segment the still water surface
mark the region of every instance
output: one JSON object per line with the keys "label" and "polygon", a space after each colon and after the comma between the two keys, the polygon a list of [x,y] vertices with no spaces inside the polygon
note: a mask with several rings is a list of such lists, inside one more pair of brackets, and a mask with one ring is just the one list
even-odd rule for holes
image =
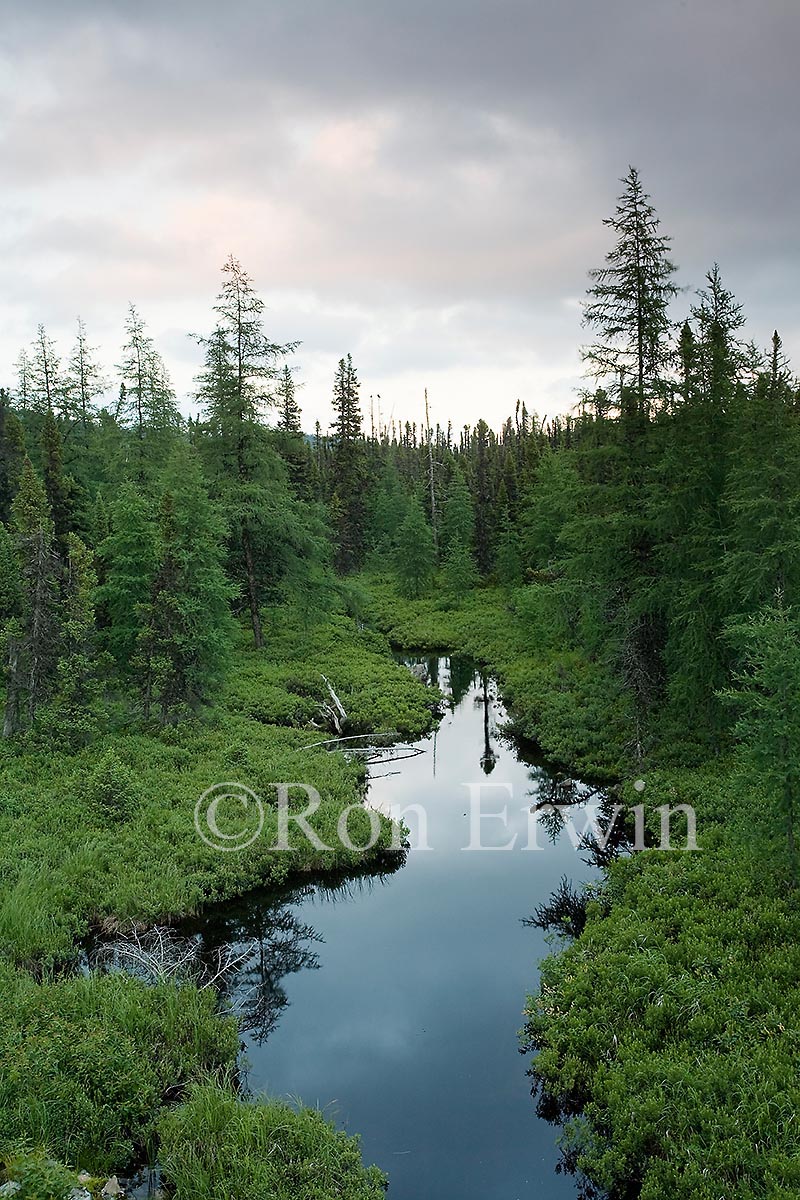
{"label": "still water surface", "polygon": [[[235,984],[236,1002],[246,1021],[247,1081],[253,1091],[293,1097],[322,1108],[344,1129],[361,1134],[364,1156],[390,1174],[389,1200],[556,1200],[577,1195],[573,1180],[557,1173],[556,1128],[537,1117],[518,1037],[526,994],[537,986],[537,962],[550,951],[544,934],[520,923],[554,892],[563,874],[577,883],[597,876],[563,830],[551,840],[540,827],[537,850],[529,849],[530,805],[545,798],[570,799],[589,790],[560,782],[497,730],[505,718],[492,681],[484,681],[464,659],[408,660],[442,688],[449,701],[438,733],[416,744],[417,754],[372,764],[368,801],[378,808],[421,804],[427,813],[427,850],[412,847],[423,831],[411,818],[412,846],[405,865],[393,874],[328,890],[317,887],[260,897],[208,919],[201,934],[206,947],[253,939],[254,953]],[[518,839],[514,849],[464,850],[475,839],[468,784],[483,783],[481,839],[487,847]],[[506,805],[506,822],[488,818]]]}

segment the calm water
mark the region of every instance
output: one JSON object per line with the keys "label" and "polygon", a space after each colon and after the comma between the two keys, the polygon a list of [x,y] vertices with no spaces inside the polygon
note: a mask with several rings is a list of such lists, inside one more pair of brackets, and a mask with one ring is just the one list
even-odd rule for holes
{"label": "calm water", "polygon": [[[488,687],[465,661],[433,658],[420,664],[451,699],[437,734],[415,745],[422,753],[372,765],[369,801],[378,808],[423,804],[428,816],[427,849],[411,848],[405,865],[392,875],[327,892],[313,886],[299,892],[263,897],[217,916],[202,927],[204,947],[253,939],[253,955],[234,985],[234,999],[245,1022],[249,1088],[320,1105],[343,1129],[362,1134],[364,1157],[390,1173],[389,1200],[506,1200],[576,1196],[573,1180],[557,1173],[556,1128],[537,1118],[518,1038],[526,993],[536,987],[538,960],[549,952],[544,934],[520,922],[551,894],[564,874],[576,882],[596,876],[563,831],[552,840],[539,828],[539,850],[527,850],[530,806],[560,787],[546,770],[525,761],[520,749],[497,735],[504,716],[490,680]],[[497,846],[518,835],[515,849],[464,850],[471,841],[470,791],[466,785],[481,783],[484,814],[508,807],[508,821],[482,820],[482,841]],[[556,796],[562,800],[584,793],[579,785]],[[422,831],[409,819],[413,844]]]}

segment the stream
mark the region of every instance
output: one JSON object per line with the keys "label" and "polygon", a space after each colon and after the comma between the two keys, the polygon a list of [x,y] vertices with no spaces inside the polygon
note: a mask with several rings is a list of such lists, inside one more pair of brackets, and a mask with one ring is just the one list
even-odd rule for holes
{"label": "stream", "polygon": [[[573,1179],[558,1172],[557,1128],[538,1117],[518,1039],[526,994],[537,987],[537,962],[550,951],[545,934],[520,922],[550,897],[564,874],[576,884],[599,876],[556,817],[547,830],[535,821],[537,849],[532,848],[530,807],[548,801],[579,806],[591,793],[587,786],[557,777],[499,729],[506,718],[493,680],[482,677],[467,659],[434,657],[403,660],[446,694],[445,713],[437,732],[409,747],[384,751],[370,768],[368,803],[384,811],[417,804],[427,816],[407,815],[411,846],[404,864],[391,874],[351,881],[334,888],[318,885],[255,897],[211,913],[195,927],[206,956],[224,947],[251,945],[250,955],[230,982],[230,995],[243,1026],[245,1078],[250,1089],[317,1105],[341,1128],[361,1135],[364,1158],[389,1172],[389,1200],[554,1200],[577,1195]],[[584,825],[580,812],[568,807],[578,829]],[[491,816],[507,806],[506,820]]]}

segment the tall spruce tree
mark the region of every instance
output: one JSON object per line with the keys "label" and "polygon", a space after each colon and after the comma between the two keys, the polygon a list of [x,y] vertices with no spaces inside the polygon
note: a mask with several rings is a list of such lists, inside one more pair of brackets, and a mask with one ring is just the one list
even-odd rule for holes
{"label": "tall spruce tree", "polygon": [[301,416],[301,411],[296,399],[296,384],[290,367],[286,363],[279,375],[274,396],[278,414],[278,428],[287,434],[298,435],[302,433]]}
{"label": "tall spruce tree", "polygon": [[71,411],[75,413],[80,423],[83,435],[87,435],[89,426],[95,415],[97,398],[105,391],[107,384],[87,337],[84,322],[78,317],[76,340],[68,364],[65,385]]}
{"label": "tall spruce tree", "polygon": [[158,566],[138,639],[138,652],[142,664],[141,681],[144,712],[147,718],[155,706],[161,724],[168,724],[184,714],[194,712],[214,695],[227,667],[232,644],[233,625],[229,605],[234,592],[223,571],[226,529],[205,489],[196,455],[188,450],[174,455],[165,478],[167,488],[162,499],[158,545]]}
{"label": "tall spruce tree", "polygon": [[133,433],[133,472],[139,483],[151,480],[163,466],[182,421],[169,375],[143,319],[131,303],[125,325],[125,340],[118,369],[121,385],[115,416],[117,421]]}
{"label": "tall spruce tree", "polygon": [[331,500],[331,508],[338,537],[337,566],[344,573],[361,564],[364,550],[364,539],[366,463],[362,435],[362,417],[359,400],[360,382],[350,354],[339,361],[335,377],[332,402],[335,415],[333,426],[333,490]]}
{"label": "tall spruce tree", "polygon": [[653,401],[664,400],[666,393],[664,374],[669,362],[669,304],[679,291],[672,279],[676,269],[669,257],[670,239],[660,232],[660,222],[635,168],[630,167],[613,217],[603,221],[616,235],[615,247],[607,254],[605,266],[590,272],[592,282],[583,314],[584,325],[595,334],[596,340],[584,348],[584,359],[594,376],[619,380],[631,375],[636,404],[642,412],[648,412]]}
{"label": "tall spruce tree", "polygon": [[41,441],[44,485],[53,520],[57,545],[63,550],[66,544],[66,537],[72,525],[72,509],[70,497],[71,488],[70,481],[64,472],[62,439],[60,430],[52,410],[48,408],[44,417]]}
{"label": "tall spruce tree", "polygon": [[395,560],[398,583],[402,594],[410,598],[418,598],[429,591],[435,577],[436,561],[433,534],[420,502],[415,498],[409,502],[407,514],[398,533]]}
{"label": "tall spruce tree", "polygon": [[51,692],[58,657],[60,636],[58,614],[58,562],[54,549],[54,527],[44,487],[26,457],[18,492],[13,503],[12,526],[19,561],[21,591],[20,614],[7,633],[6,707],[3,736],[12,736],[21,729],[25,715],[32,722],[38,708]]}
{"label": "tall spruce tree", "polygon": [[28,371],[29,400],[33,408],[42,414],[53,410],[63,416],[68,416],[66,395],[60,360],[53,341],[47,334],[44,326],[40,324],[32,348]]}
{"label": "tall spruce tree", "polygon": [[97,594],[104,611],[106,644],[121,671],[132,673],[141,629],[144,623],[144,611],[151,598],[153,582],[158,563],[157,530],[153,520],[151,503],[134,484],[126,482],[121,487],[111,510],[111,531],[98,550],[105,579]]}
{"label": "tall spruce tree", "polygon": [[272,487],[279,470],[266,443],[263,415],[271,402],[280,359],[295,348],[295,344],[277,345],[265,336],[263,317],[265,306],[240,262],[231,255],[223,267],[223,284],[215,306],[219,323],[209,339],[199,339],[205,350],[204,368],[198,379],[198,398],[203,402],[211,436],[207,450],[215,483],[215,494],[220,498],[233,541],[234,556],[241,563],[243,590],[248,606],[255,645],[260,648],[264,643],[260,612],[262,597],[257,545],[266,517],[273,507]]}

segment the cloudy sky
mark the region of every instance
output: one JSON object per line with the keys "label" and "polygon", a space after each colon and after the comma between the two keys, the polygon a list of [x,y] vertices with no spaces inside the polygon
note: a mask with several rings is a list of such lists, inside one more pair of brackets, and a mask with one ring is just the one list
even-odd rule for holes
{"label": "cloudy sky", "polygon": [[14,384],[13,363],[41,320],[66,351],[79,313],[111,373],[129,301],[140,307],[189,412],[198,352],[188,333],[208,331],[221,263],[231,251],[241,258],[267,301],[270,336],[303,342],[296,355],[306,425],[327,420],[334,363],[350,350],[361,373],[364,399],[379,392],[383,416],[419,419],[427,385],[435,418],[459,426],[482,415],[497,427],[519,397],[542,415],[569,409],[580,384],[580,302],[589,267],[599,265],[610,243],[601,220],[613,210],[620,174],[636,164],[673,241],[682,284],[694,289],[715,259],[747,311],[750,336],[764,344],[777,324],[796,363],[800,362],[800,143],[796,131],[800,102],[800,6],[796,0],[220,0],[40,0],[24,9],[16,0],[0,2],[0,383]]}

